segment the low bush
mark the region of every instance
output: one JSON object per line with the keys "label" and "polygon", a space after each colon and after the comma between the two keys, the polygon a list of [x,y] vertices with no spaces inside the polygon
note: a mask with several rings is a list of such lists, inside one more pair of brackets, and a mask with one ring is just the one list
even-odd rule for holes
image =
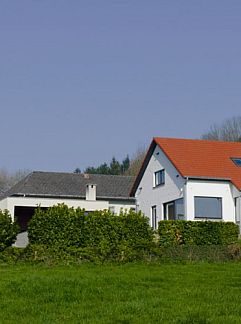
{"label": "low bush", "polygon": [[132,211],[120,213],[118,216],[108,211],[94,211],[88,214],[82,209],[77,209],[69,208],[65,205],[60,205],[44,210],[38,209],[29,224],[28,235],[30,243],[44,245],[48,248],[51,247],[60,247],[63,249],[89,249],[91,255],[96,255],[100,258],[105,259],[118,259],[125,260],[138,258],[138,254],[142,254],[149,250],[153,242],[153,232],[149,225],[149,220],[140,213],[136,213]]}
{"label": "low bush", "polygon": [[16,263],[24,259],[25,251],[25,249],[21,248],[13,247],[15,246],[12,246],[8,247],[0,252],[0,262],[3,263],[11,264]]}
{"label": "low bush", "polygon": [[117,216],[108,211],[94,211],[88,214],[82,209],[73,209],[61,204],[45,210],[37,210],[29,225],[29,245],[20,257],[23,260],[34,262],[43,262],[47,264],[70,263],[78,263],[89,261],[98,263],[107,261],[124,262],[139,260],[165,262],[208,261],[212,262],[217,261],[241,260],[241,244],[237,243],[238,233],[238,226],[233,223],[217,222],[206,221],[202,222],[180,221],[160,221],[158,233],[155,237],[153,231],[150,227],[148,219],[141,214],[130,211],[121,213]]}
{"label": "low bush", "polygon": [[202,221],[185,221],[179,220],[173,221],[169,220],[167,221],[160,221],[158,229],[159,237],[159,242],[161,246],[191,245],[228,245],[237,242],[239,231],[238,225],[231,222],[224,222]]}
{"label": "low bush", "polygon": [[[81,234],[79,230],[79,226],[76,226],[76,214],[74,209],[62,204],[62,205],[53,206],[53,207],[46,210],[40,208],[36,209],[34,216],[29,223],[28,228],[28,236],[30,243],[39,244],[44,244],[48,246],[56,245],[65,246],[71,245],[71,242],[77,243],[76,240],[78,241],[81,240]],[[84,211],[79,210],[79,219],[84,218]]]}
{"label": "low bush", "polygon": [[88,262],[94,263],[96,264],[109,262],[120,263],[125,263],[135,261],[140,261],[148,263],[152,262],[165,263],[178,263],[201,262],[241,262],[241,243],[236,243],[234,244],[225,246],[219,245],[201,245],[197,246],[181,245],[166,247],[161,247],[154,244],[149,249],[138,251],[130,248],[126,248],[118,255],[107,258],[104,254],[103,256],[98,249],[93,247],[86,247],[80,248],[72,247],[62,248],[58,246],[47,247],[46,245],[34,244],[30,244],[25,248],[8,247],[4,251],[0,252],[0,264],[27,263],[38,264],[40,263],[48,266],[59,265],[79,265]]}
{"label": "low bush", "polygon": [[13,222],[11,216],[7,210],[1,211],[0,209],[0,251],[3,251],[5,248],[10,246],[15,242],[17,234],[18,234],[19,230],[19,228],[16,222]]}

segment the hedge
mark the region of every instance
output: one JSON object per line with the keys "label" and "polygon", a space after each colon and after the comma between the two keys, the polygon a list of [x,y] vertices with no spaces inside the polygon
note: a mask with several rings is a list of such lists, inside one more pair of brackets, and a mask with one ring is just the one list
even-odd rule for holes
{"label": "hedge", "polygon": [[53,246],[65,248],[73,247],[78,248],[90,248],[92,252],[107,258],[125,258],[126,254],[131,254],[135,251],[142,251],[149,248],[153,243],[153,232],[149,224],[148,218],[144,217],[142,213],[136,213],[132,211],[119,213],[120,215],[115,215],[109,211],[94,211],[87,214],[84,209],[79,209],[69,208],[65,205],[61,204],[44,210],[38,208],[35,213],[29,224],[28,235],[30,244],[39,244],[48,247],[53,247]]}
{"label": "hedge", "polygon": [[100,254],[97,254],[95,248],[80,248],[70,247],[64,248],[57,246],[47,247],[44,245],[36,244],[30,244],[25,248],[7,247],[4,251],[0,251],[0,264],[35,263],[42,263],[49,266],[56,265],[62,265],[81,264],[84,262],[88,262],[101,263],[110,261],[111,262],[124,263],[132,261],[141,261],[147,263],[151,262],[170,263],[183,263],[204,261],[209,262],[220,262],[241,261],[241,242],[229,245],[179,245],[167,247],[162,247],[154,245],[149,249],[145,250],[136,250],[130,249],[126,250],[124,255],[115,256],[115,258],[107,258]]}
{"label": "hedge", "polygon": [[173,221],[169,220],[167,221],[160,221],[158,229],[159,237],[159,242],[161,246],[191,245],[226,245],[231,244],[237,242],[238,237],[239,233],[239,226],[231,222],[225,222],[203,221],[189,221],[177,220]]}
{"label": "hedge", "polygon": [[10,246],[15,242],[17,234],[18,234],[19,230],[19,228],[15,221],[13,223],[11,216],[7,210],[2,211],[1,209],[0,211],[0,251],[3,251],[5,248]]}

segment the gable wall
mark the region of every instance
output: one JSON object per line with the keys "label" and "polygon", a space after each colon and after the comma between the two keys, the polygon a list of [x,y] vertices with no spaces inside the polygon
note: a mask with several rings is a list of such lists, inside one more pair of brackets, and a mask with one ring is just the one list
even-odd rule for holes
{"label": "gable wall", "polygon": [[[138,187],[136,191],[135,198],[136,196],[137,209],[140,210],[147,216],[151,219],[151,207],[155,205],[157,206],[157,213],[158,221],[163,219],[163,203],[178,199],[183,197],[183,189],[185,182],[184,180],[160,148],[157,145],[145,171]],[[162,169],[165,169],[165,184],[157,187],[153,189],[154,172]]]}

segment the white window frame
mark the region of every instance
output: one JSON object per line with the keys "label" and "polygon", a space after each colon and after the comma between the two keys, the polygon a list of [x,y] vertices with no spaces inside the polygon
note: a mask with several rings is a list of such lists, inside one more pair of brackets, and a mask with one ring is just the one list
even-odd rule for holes
{"label": "white window frame", "polygon": [[165,184],[165,169],[160,169],[162,170],[159,170],[155,172],[154,173],[153,186],[154,188]]}
{"label": "white window frame", "polygon": [[[195,219],[201,219],[218,220],[222,220],[223,218],[223,201],[222,197],[206,196],[194,196],[194,215]],[[208,213],[205,217],[205,215],[201,216],[200,215],[196,215],[196,199],[203,200],[203,203],[205,203],[205,200],[214,199],[220,202],[220,214],[219,216],[213,215],[208,215]]]}
{"label": "white window frame", "polygon": [[155,230],[156,230],[158,226],[157,213],[157,206],[155,205],[154,204],[151,208],[151,227]]}

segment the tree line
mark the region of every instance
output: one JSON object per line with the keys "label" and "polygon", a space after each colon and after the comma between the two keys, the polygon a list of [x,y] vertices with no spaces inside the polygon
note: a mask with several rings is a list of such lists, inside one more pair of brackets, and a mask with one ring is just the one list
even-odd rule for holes
{"label": "tree line", "polygon": [[225,121],[220,124],[215,123],[211,125],[208,131],[201,136],[202,139],[209,140],[226,141],[241,142],[241,116],[237,116],[225,120]]}
{"label": "tree line", "polygon": [[[82,172],[92,174],[103,174],[124,175],[128,175],[135,176],[138,174],[146,153],[146,148],[144,147],[138,149],[131,160],[128,155],[121,163],[113,157],[110,163],[104,163],[97,167],[88,167]],[[225,121],[220,124],[213,124],[209,127],[208,131],[201,135],[201,139],[207,140],[222,141],[228,141],[241,142],[241,116],[237,116],[225,120]],[[74,172],[79,173],[82,171],[78,168]]]}
{"label": "tree line", "polygon": [[[103,163],[96,167],[90,166],[84,169],[82,173],[97,174],[122,175],[128,175],[135,176],[138,174],[146,153],[146,147],[138,148],[131,159],[127,153],[126,157],[122,161],[118,161],[114,156],[109,163]],[[241,116],[237,116],[225,120],[220,124],[212,124],[206,132],[202,134],[200,138],[206,140],[224,141],[228,141],[241,142]],[[4,169],[0,169],[0,194],[6,191],[15,184],[27,175],[31,171],[27,170],[19,170],[15,172],[11,173]],[[80,168],[77,168],[73,171],[76,173],[81,173]]]}
{"label": "tree line", "polygon": [[[131,159],[130,158],[128,154],[127,155],[122,161],[118,161],[114,156],[112,159],[109,163],[103,163],[96,167],[90,166],[84,169],[82,173],[93,174],[118,175],[124,175],[135,176],[138,172],[146,153],[146,148],[144,147],[138,149]],[[73,173],[81,173],[81,169],[80,168],[76,168]]]}

